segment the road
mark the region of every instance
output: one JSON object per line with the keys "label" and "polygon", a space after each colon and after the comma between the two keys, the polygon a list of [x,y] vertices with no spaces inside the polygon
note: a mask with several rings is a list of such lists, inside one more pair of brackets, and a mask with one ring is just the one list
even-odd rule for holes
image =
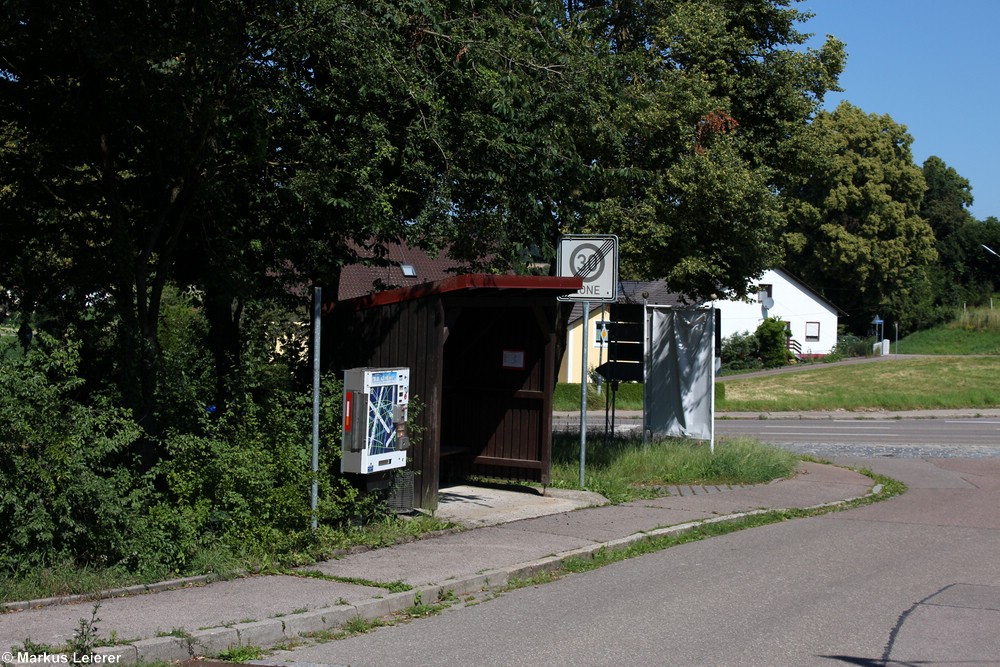
{"label": "road", "polygon": [[910,458],[937,457],[962,457],[975,458],[1000,457],[1000,420],[995,418],[943,419],[915,419],[902,418],[888,420],[848,419],[716,420],[716,436],[746,435],[770,443],[787,447],[801,453],[827,457],[850,456],[888,456]]}
{"label": "road", "polygon": [[452,609],[437,616],[347,639],[300,648],[267,658],[265,662],[311,663],[362,666],[423,665],[705,665],[791,667],[834,665],[1000,665],[1000,459],[940,459],[936,461],[879,459],[854,461],[907,482],[912,489],[904,496],[869,507],[768,526],[669,549],[540,586],[509,592],[471,607]]}
{"label": "road", "polygon": [[[716,437],[744,435],[788,448],[800,453],[823,457],[852,456],[886,456],[912,458],[931,457],[964,457],[979,458],[1000,456],[1000,416],[949,418],[925,418],[905,416],[886,418],[855,417],[731,419],[722,414],[715,421]],[[641,424],[641,412],[624,412],[616,420],[616,431],[620,433],[638,430]],[[579,418],[563,416],[556,420],[556,430],[579,431]],[[587,417],[591,431],[597,434],[604,432],[604,413]]]}
{"label": "road", "polygon": [[1000,459],[867,459],[842,462],[863,465],[906,482],[911,488],[904,496],[871,506],[757,528],[673,548],[538,586],[509,592],[471,607],[453,608],[440,615],[338,641],[302,647],[265,658],[267,663],[352,665],[356,667],[405,665],[542,666],[666,665],[799,667],[846,665],[1000,665]]}

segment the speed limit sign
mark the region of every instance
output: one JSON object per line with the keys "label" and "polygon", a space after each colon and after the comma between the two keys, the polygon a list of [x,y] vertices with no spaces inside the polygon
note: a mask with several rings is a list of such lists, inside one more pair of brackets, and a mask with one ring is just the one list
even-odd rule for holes
{"label": "speed limit sign", "polygon": [[567,235],[560,239],[557,262],[559,277],[579,277],[583,279],[583,287],[576,293],[558,297],[562,301],[614,302],[617,298],[618,272],[618,237],[613,235]]}

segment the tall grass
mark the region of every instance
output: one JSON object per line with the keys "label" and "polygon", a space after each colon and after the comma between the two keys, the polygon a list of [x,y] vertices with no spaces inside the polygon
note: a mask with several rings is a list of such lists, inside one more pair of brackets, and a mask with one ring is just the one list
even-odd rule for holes
{"label": "tall grass", "polygon": [[[595,433],[588,440],[585,475],[586,489],[600,493],[613,502],[622,502],[637,498],[661,495],[663,487],[680,484],[750,484],[766,482],[792,474],[799,458],[792,453],[745,438],[723,439],[716,443],[715,454],[711,453],[707,443],[681,439],[658,439],[645,446],[639,436],[616,436],[605,441],[602,435]],[[553,434],[552,486],[563,488],[579,488],[579,434]]]}
{"label": "tall grass", "polygon": [[991,308],[981,308],[964,309],[958,313],[953,321],[946,325],[950,329],[960,329],[972,331],[985,331],[1000,332],[1000,310],[995,310]]}
{"label": "tall grass", "polygon": [[[951,322],[911,334],[899,341],[898,352],[902,354],[961,355],[993,355],[1000,354],[1000,310],[983,307],[958,310]],[[892,349],[896,351],[895,344]]]}

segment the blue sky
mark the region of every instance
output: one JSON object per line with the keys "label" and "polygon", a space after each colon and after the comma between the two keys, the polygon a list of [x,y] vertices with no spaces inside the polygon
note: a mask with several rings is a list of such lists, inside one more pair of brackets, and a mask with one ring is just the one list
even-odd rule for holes
{"label": "blue sky", "polygon": [[920,166],[928,156],[936,155],[971,183],[974,202],[970,212],[979,219],[1000,214],[1000,13],[1000,0],[810,0],[792,6],[816,14],[799,29],[814,34],[819,44],[828,33],[846,43],[847,63],[840,83],[845,92],[828,95],[824,107],[831,111],[844,99],[868,113],[887,114],[896,122],[906,126],[913,139],[912,149],[914,160]]}

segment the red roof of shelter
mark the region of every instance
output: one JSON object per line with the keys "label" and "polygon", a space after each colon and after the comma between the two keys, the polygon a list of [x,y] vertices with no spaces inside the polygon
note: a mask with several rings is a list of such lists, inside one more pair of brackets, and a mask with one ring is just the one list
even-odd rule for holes
{"label": "red roof of shelter", "polygon": [[581,289],[583,284],[582,277],[524,276],[479,274],[466,274],[409,287],[388,290],[339,302],[325,305],[324,310],[335,307],[360,310],[422,298],[450,293],[464,292],[473,294],[498,293],[509,294],[519,292],[535,292],[541,290],[552,292],[554,296],[573,293]]}

